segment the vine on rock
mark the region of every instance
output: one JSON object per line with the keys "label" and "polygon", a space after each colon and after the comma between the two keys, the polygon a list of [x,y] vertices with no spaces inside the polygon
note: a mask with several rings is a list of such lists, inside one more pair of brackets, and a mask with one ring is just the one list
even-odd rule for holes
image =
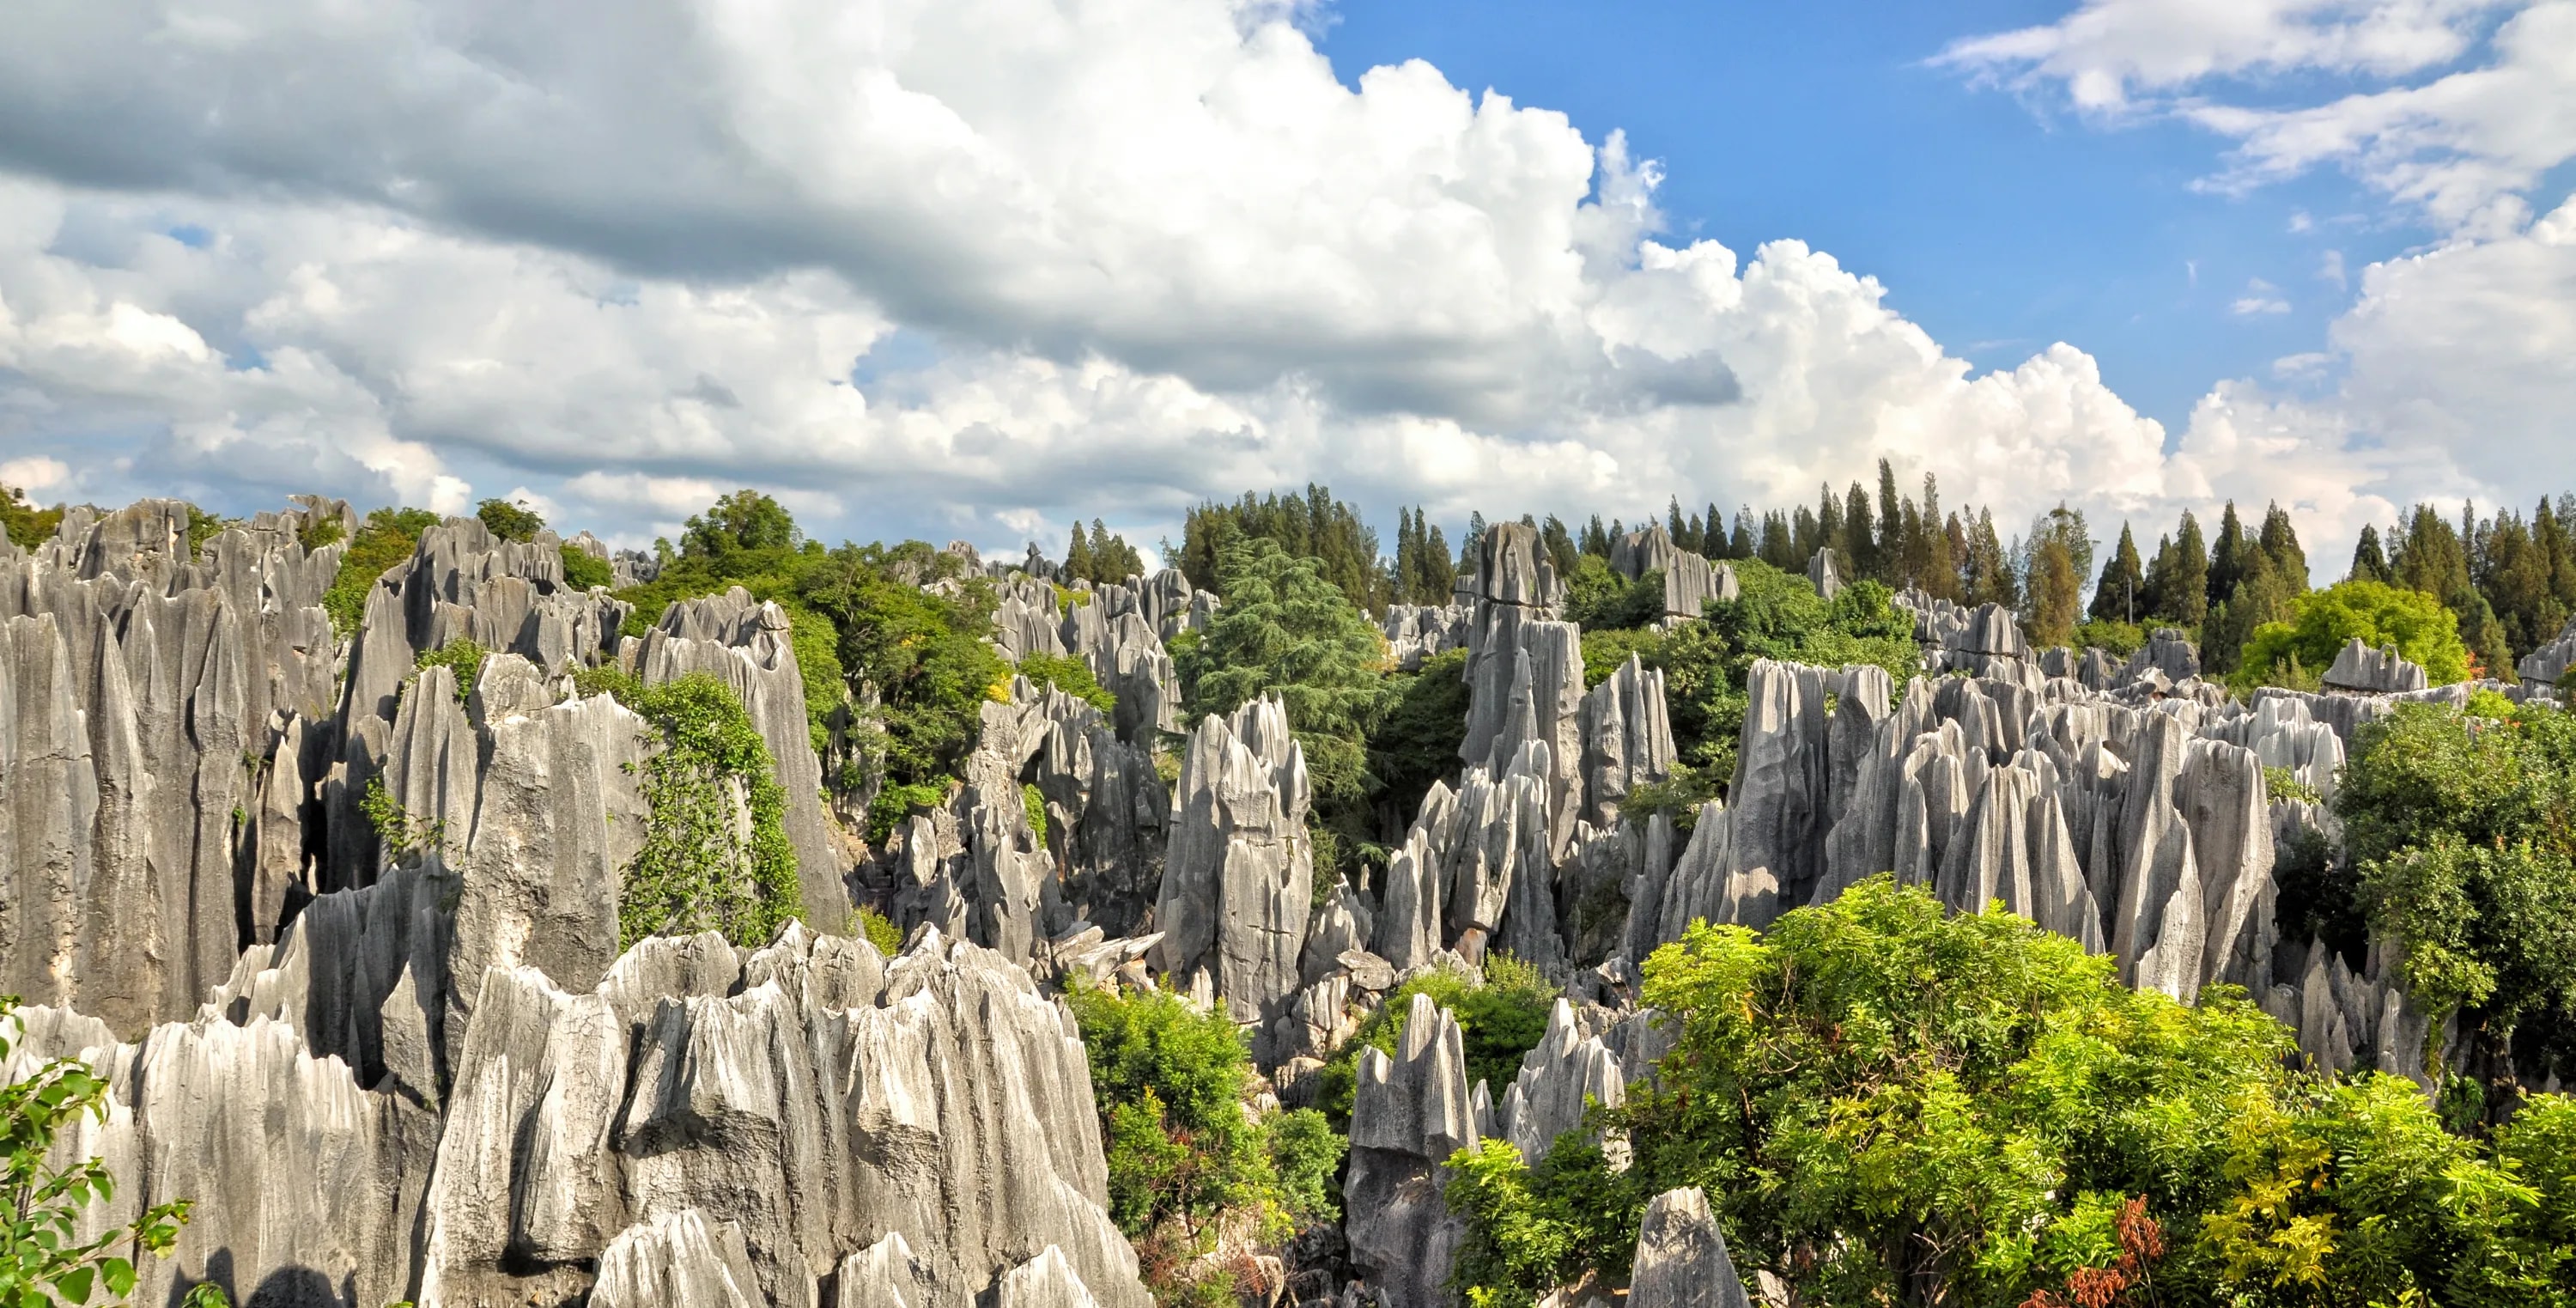
{"label": "vine on rock", "polygon": [[620,914],[621,949],[651,935],[717,930],[736,945],[765,945],[788,920],[801,916],[797,859],[784,830],[785,796],[775,777],[774,758],[733,690],[716,677],[700,671],[651,687],[615,670],[595,670],[579,676],[582,693],[609,693],[657,727],[666,747],[640,765],[641,790],[649,811],[644,842],[622,877]]}

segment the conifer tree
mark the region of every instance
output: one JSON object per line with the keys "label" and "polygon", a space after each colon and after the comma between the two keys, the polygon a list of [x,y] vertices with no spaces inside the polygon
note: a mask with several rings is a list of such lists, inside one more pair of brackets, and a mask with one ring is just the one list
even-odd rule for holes
{"label": "conifer tree", "polygon": [[1851,567],[1854,578],[1885,582],[1883,558],[1879,550],[1869,496],[1856,479],[1850,486],[1845,498],[1845,532],[1851,544]]}
{"label": "conifer tree", "polygon": [[2208,603],[2215,604],[2224,601],[2244,577],[2246,569],[2245,555],[2253,545],[2243,527],[2232,500],[2225,504],[2220,526],[2211,553],[2206,582]]}
{"label": "conifer tree", "polygon": [[2307,560],[2289,515],[2276,502],[2269,502],[2259,538],[2259,547],[2273,565],[2279,582],[2290,595],[2304,594],[2310,589]]}
{"label": "conifer tree", "polygon": [[2156,587],[2156,615],[2184,628],[2197,628],[2207,615],[2209,558],[2199,524],[2189,509],[2184,511],[2171,547],[2169,560],[2159,557],[2167,567]]}
{"label": "conifer tree", "polygon": [[2111,558],[2106,562],[2094,591],[2089,612],[2094,621],[2134,622],[2140,600],[2146,595],[2145,578],[2130,524],[2124,521],[2120,536]]}
{"label": "conifer tree", "polygon": [[1904,556],[1903,520],[1892,466],[1886,458],[1879,460],[1878,510],[1879,552],[1890,583],[1902,589],[1901,576]]}
{"label": "conifer tree", "polygon": [[1980,510],[1975,524],[1969,531],[1968,584],[1964,602],[1973,605],[1992,603],[2018,608],[2018,589],[2008,555],[1995,529],[1990,510]]}
{"label": "conifer tree", "polygon": [[2201,655],[2204,668],[2214,674],[2232,673],[2238,669],[2243,648],[2251,641],[2255,630],[2266,623],[2289,621],[2291,592],[2287,582],[2269,554],[2257,548],[2245,554],[2245,572],[2226,600],[2211,607],[2202,628]]}
{"label": "conifer tree", "polygon": [[2053,532],[2040,536],[2032,555],[2029,592],[2029,636],[2034,645],[2043,647],[2067,644],[2071,636],[2078,610],[2081,582],[2063,535]]}
{"label": "conifer tree", "polygon": [[1081,524],[1077,521],[1071,532],[1071,538],[1062,567],[1066,585],[1076,581],[1090,581],[1094,568],[1091,549]]}
{"label": "conifer tree", "polygon": [[1757,548],[1755,520],[1749,507],[1740,505],[1734,520],[1727,556],[1731,559],[1745,559],[1754,557]]}
{"label": "conifer tree", "polygon": [[2353,559],[2345,580],[2387,582],[2391,580],[2392,574],[2382,549],[2380,534],[2376,526],[2365,524],[2360,533]]}

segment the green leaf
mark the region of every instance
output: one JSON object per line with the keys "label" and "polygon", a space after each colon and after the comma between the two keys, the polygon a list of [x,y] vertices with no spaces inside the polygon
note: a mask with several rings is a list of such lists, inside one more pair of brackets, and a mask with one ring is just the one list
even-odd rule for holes
{"label": "green leaf", "polygon": [[83,1266],[53,1278],[52,1284],[60,1295],[69,1303],[75,1305],[84,1304],[89,1299],[96,1274],[94,1268]]}
{"label": "green leaf", "polygon": [[110,1295],[115,1298],[122,1299],[131,1294],[136,1283],[136,1270],[130,1261],[121,1257],[108,1257],[99,1264],[102,1278]]}

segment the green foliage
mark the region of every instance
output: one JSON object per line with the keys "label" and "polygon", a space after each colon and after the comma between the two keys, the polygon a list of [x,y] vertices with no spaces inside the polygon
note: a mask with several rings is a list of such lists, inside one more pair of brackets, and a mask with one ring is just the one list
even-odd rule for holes
{"label": "green foliage", "polygon": [[838,661],[859,700],[875,699],[881,736],[873,745],[883,780],[890,785],[945,787],[980,735],[982,703],[1006,695],[1011,669],[988,642],[994,596],[982,578],[969,579],[952,593],[931,593],[904,579],[936,570],[945,557],[914,541],[895,547],[845,545],[809,559],[795,582],[801,601],[837,626]]}
{"label": "green foliage", "polygon": [[870,803],[867,819],[867,840],[872,844],[883,844],[904,820],[915,813],[928,811],[947,801],[948,787],[938,782],[911,783],[889,782],[881,787]]}
{"label": "green foliage", "polygon": [[889,960],[902,952],[904,941],[902,932],[887,916],[873,908],[862,906],[855,910],[855,934],[865,939]]}
{"label": "green foliage", "polygon": [[1087,661],[1075,655],[1051,655],[1034,652],[1022,656],[1017,665],[1017,672],[1039,687],[1053,687],[1088,703],[1105,715],[1114,715],[1117,700],[1114,694],[1100,686]]}
{"label": "green foliage", "polygon": [[1621,806],[1621,814],[1629,820],[1641,822],[1658,812],[1673,820],[1677,830],[1686,833],[1693,830],[1700,811],[1708,802],[1722,797],[1725,780],[1713,772],[1677,763],[1665,779],[1632,786]]}
{"label": "green foliage", "polygon": [[385,787],[380,777],[371,777],[358,807],[383,845],[388,858],[395,864],[401,864],[429,851],[445,847],[444,820],[424,820],[411,814]]}
{"label": "green foliage", "polygon": [[0,484],[0,528],[4,528],[8,539],[22,549],[33,550],[52,537],[59,526],[65,510],[60,503],[49,509],[38,507],[26,499],[23,490]]}
{"label": "green foliage", "polygon": [[1424,659],[1417,673],[1399,675],[1392,680],[1393,706],[1367,738],[1367,768],[1381,786],[1376,806],[1399,823],[1410,819],[1433,782],[1456,776],[1461,768],[1459,753],[1464,741],[1469,693],[1464,677],[1466,650],[1453,648]]}
{"label": "green foliage", "polygon": [[2444,831],[2362,867],[2360,894],[2374,921],[2396,932],[2407,946],[2399,971],[2416,999],[2436,1015],[2463,1009],[2474,1011],[2485,1031],[2507,1037],[2528,1016],[2543,1011],[2564,1018],[2569,997],[2576,994],[2576,867],[2562,847],[2522,840],[2507,844],[2470,844]]}
{"label": "green foliage", "polygon": [[478,502],[476,516],[493,535],[503,541],[530,543],[545,526],[542,516],[525,506],[498,498],[488,498]]}
{"label": "green foliage", "polygon": [[1140,576],[1146,571],[1141,555],[1123,536],[1112,534],[1099,519],[1094,519],[1087,537],[1079,521],[1074,525],[1063,567],[1065,581],[1084,580],[1096,587],[1122,585],[1130,576]]}
{"label": "green foliage", "polygon": [[1531,1308],[1547,1291],[1574,1280],[1597,1264],[1612,1276],[1624,1275],[1624,1255],[1634,1243],[1636,1221],[1623,1201],[1624,1189],[1603,1164],[1598,1146],[1571,1134],[1554,1143],[1536,1169],[1526,1167],[1516,1146],[1491,1137],[1450,1157],[1444,1201],[1468,1228],[1453,1264],[1451,1283],[1471,1308]]}
{"label": "green foliage", "polygon": [[2263,771],[2267,795],[2270,800],[2299,800],[2314,803],[2322,798],[2316,788],[2299,780],[2291,769],[2284,767],[2265,767]]}
{"label": "green foliage", "polygon": [[1317,867],[1348,875],[1370,847],[1372,802],[1381,785],[1367,768],[1367,739],[1399,701],[1399,688],[1386,677],[1387,655],[1383,636],[1354,604],[1324,577],[1316,560],[1289,554],[1268,538],[1257,537],[1228,545],[1219,558],[1219,574],[1227,583],[1227,601],[1195,640],[1175,642],[1174,658],[1183,688],[1183,719],[1192,726],[1209,715],[1223,715],[1262,695],[1278,695],[1305,756],[1315,798],[1312,821],[1317,828]]}
{"label": "green foliage", "polygon": [[2483,689],[2471,692],[2463,709],[2469,716],[2499,721],[2513,717],[2517,711],[2514,703],[2502,693],[2492,690]]}
{"label": "green foliage", "polygon": [[681,547],[682,557],[721,560],[737,554],[755,554],[795,550],[803,538],[787,510],[771,497],[746,487],[719,499],[710,508],[686,521]]}
{"label": "green foliage", "polygon": [[343,557],[333,582],[322,599],[336,632],[345,638],[354,635],[362,624],[369,593],[385,571],[406,561],[413,554],[419,535],[440,522],[439,516],[426,510],[387,507],[373,510],[360,526]]}
{"label": "green foliage", "polygon": [[[651,935],[687,934],[712,928],[739,946],[765,945],[788,920],[801,916],[799,868],[784,831],[785,799],[769,749],[731,688],[710,674],[695,672],[649,688],[609,669],[581,677],[582,688],[611,694],[658,729],[665,745],[642,765],[641,789],[649,811],[644,841],[622,877],[620,903],[621,949]],[[737,793],[750,821],[736,823]]]}
{"label": "green foliage", "polygon": [[1034,783],[1024,783],[1021,788],[1024,807],[1029,825],[1036,836],[1040,848],[1044,848],[1048,830],[1046,802],[1043,794]]}
{"label": "green foliage", "polygon": [[206,513],[191,503],[189,510],[189,523],[185,557],[192,561],[198,558],[205,544],[226,529],[237,524],[237,520]]}
{"label": "green foliage", "polygon": [[[2009,1308],[2073,1283],[2152,1286],[2155,1303],[2361,1306],[2426,1291],[2448,1306],[2568,1302],[2567,1210],[2548,1212],[2521,1156],[2565,1171],[2576,1122],[2555,1096],[2530,1100],[2533,1125],[2492,1151],[2450,1134],[2411,1083],[2373,1074],[2342,1082],[2290,1071],[2291,1035],[2229,988],[2212,987],[2195,1007],[2121,984],[2115,963],[2006,913],[1951,914],[1927,891],[1878,877],[1823,906],[1790,911],[1766,933],[1697,924],[1646,962],[1644,1001],[1682,1026],[1656,1077],[1594,1123],[1628,1133],[1635,1159],[1623,1172],[1580,1152],[1536,1171],[1492,1151],[1453,1159],[1452,1202],[1471,1227],[1460,1273],[1471,1302],[1521,1303],[1584,1271],[1619,1276],[1646,1198],[1679,1185],[1700,1185],[1716,1208],[1738,1268],[1778,1274],[1801,1302]],[[2142,1243],[2132,1213],[2159,1233]]]}
{"label": "green foliage", "polygon": [[[1279,1235],[1299,1220],[1329,1220],[1335,1207],[1330,1185],[1345,1146],[1315,1112],[1307,1111],[1256,1119],[1245,1108],[1254,1078],[1239,1030],[1222,1012],[1199,1014],[1167,989],[1132,995],[1076,983],[1065,993],[1086,1050],[1106,1147],[1110,1216],[1131,1239],[1178,1244],[1180,1256],[1206,1251],[1220,1217],[1247,1216],[1266,1234]],[[1167,1301],[1180,1287],[1166,1274],[1157,1296]]]}
{"label": "green foliage", "polygon": [[2077,625],[2073,632],[2071,643],[2077,649],[2098,648],[2116,657],[2124,658],[2135,653],[2147,643],[2148,633],[2142,626],[2114,619],[2096,619]]}
{"label": "green foliage", "polygon": [[1436,968],[1401,984],[1322,1068],[1315,1104],[1336,1128],[1346,1130],[1354,1098],[1356,1062],[1364,1049],[1374,1047],[1392,1056],[1399,1048],[1414,994],[1424,994],[1453,1015],[1461,1029],[1470,1085],[1483,1080],[1489,1088],[1506,1087],[1516,1077],[1522,1057],[1542,1039],[1549,1014],[1560,991],[1535,967],[1500,953],[1487,955],[1478,973]]}
{"label": "green foliage", "polygon": [[[192,1209],[187,1199],[149,1205],[130,1222],[108,1227],[86,1240],[79,1238],[87,1209],[113,1200],[116,1182],[101,1157],[59,1164],[53,1159],[58,1141],[85,1117],[104,1123],[108,1115],[109,1079],[78,1060],[58,1059],[44,1063],[0,1089],[0,1308],[65,1308],[126,1302],[139,1279],[131,1255],[144,1252],[167,1257]],[[24,1034],[16,996],[0,996],[0,1060],[5,1060]],[[211,1307],[207,1298],[191,1293],[182,1308]]]}
{"label": "green foliage", "polygon": [[571,543],[561,545],[559,551],[568,587],[577,591],[608,587],[614,585],[614,572],[611,563],[593,556]]}
{"label": "green foliage", "polygon": [[422,651],[415,659],[416,671],[436,667],[448,668],[453,675],[455,696],[460,704],[467,702],[489,652],[470,638],[457,637],[437,649]]}
{"label": "green foliage", "polygon": [[2452,684],[2468,676],[2468,652],[2461,640],[2458,619],[2433,595],[2370,581],[2347,581],[2290,600],[2291,619],[2258,626],[2243,647],[2239,685],[2259,684],[2259,675],[2294,657],[2308,669],[2327,669],[2348,641],[2357,637],[2373,649],[2393,644],[2401,656],[2424,667],[2432,684]]}
{"label": "green foliage", "polygon": [[[1287,554],[1314,562],[1316,571],[1354,605],[1373,613],[1383,612],[1394,585],[1379,563],[1377,536],[1352,505],[1334,499],[1327,487],[1310,484],[1303,495],[1245,495],[1235,504],[1204,503],[1186,513],[1183,540],[1177,549],[1166,540],[1162,554],[1197,584],[1234,603],[1224,557],[1228,548],[1254,540],[1268,540]],[[1419,602],[1445,603],[1445,595],[1423,600],[1420,594],[1430,591],[1440,569],[1420,563],[1413,587]]]}
{"label": "green foliage", "polygon": [[1567,596],[1563,611],[1566,620],[1576,622],[1587,632],[1598,630],[1630,630],[1654,624],[1665,616],[1663,572],[1650,568],[1631,581],[1621,577],[1598,555],[1581,555],[1566,578]]}
{"label": "green foliage", "polygon": [[311,515],[306,518],[298,534],[298,544],[309,553],[342,541],[347,534],[343,523],[337,516]]}

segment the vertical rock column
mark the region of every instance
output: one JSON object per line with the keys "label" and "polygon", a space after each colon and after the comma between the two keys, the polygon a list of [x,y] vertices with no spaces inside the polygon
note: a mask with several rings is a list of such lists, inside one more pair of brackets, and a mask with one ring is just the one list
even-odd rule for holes
{"label": "vertical rock column", "polygon": [[1284,998],[1296,989],[1313,877],[1311,842],[1304,825],[1311,792],[1301,749],[1290,734],[1283,702],[1268,697],[1244,705],[1227,719],[1202,719],[1183,759],[1179,801],[1154,919],[1164,934],[1151,959],[1158,971],[1183,980],[1204,970],[1235,1021],[1269,1028]]}

